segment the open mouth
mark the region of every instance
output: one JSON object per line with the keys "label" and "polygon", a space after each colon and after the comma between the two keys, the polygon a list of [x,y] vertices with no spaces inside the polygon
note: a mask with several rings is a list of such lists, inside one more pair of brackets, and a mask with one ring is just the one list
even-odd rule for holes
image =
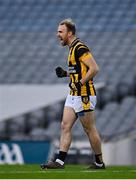
{"label": "open mouth", "polygon": [[64,41],[63,40],[60,36],[59,40],[60,38],[60,41]]}
{"label": "open mouth", "polygon": [[60,38],[61,45],[63,42],[64,42],[62,38]]}

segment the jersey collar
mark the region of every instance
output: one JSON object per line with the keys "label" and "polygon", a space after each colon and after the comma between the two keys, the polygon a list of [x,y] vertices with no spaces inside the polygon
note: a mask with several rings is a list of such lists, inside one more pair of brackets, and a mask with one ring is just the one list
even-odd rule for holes
{"label": "jersey collar", "polygon": [[79,40],[79,38],[76,38],[71,44],[69,47],[70,48],[76,44]]}

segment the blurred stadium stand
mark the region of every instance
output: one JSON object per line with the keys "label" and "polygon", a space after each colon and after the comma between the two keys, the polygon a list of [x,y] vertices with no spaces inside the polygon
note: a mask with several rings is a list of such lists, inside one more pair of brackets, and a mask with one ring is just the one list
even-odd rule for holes
{"label": "blurred stadium stand", "polygon": [[[95,79],[96,83],[101,82],[105,82],[107,86],[103,89],[98,91],[98,103],[96,111],[97,121],[97,126],[100,132],[103,141],[107,141],[125,137],[135,133],[136,135],[136,46],[136,0],[91,0],[43,0],[0,0],[0,85],[9,84],[45,84],[66,83],[66,80],[60,80],[55,77],[54,69],[57,65],[66,66],[68,50],[62,50],[56,37],[58,22],[65,18],[71,17],[77,25],[78,35],[90,47],[95,58],[100,67],[100,72]],[[10,139],[15,140],[20,139],[37,139],[41,140],[51,138],[51,139],[58,138],[59,134],[58,130],[62,113],[62,109],[64,100],[55,105],[59,109],[51,106],[10,119],[0,122],[0,139]],[[86,138],[78,121],[73,128],[73,135],[75,139]]]}

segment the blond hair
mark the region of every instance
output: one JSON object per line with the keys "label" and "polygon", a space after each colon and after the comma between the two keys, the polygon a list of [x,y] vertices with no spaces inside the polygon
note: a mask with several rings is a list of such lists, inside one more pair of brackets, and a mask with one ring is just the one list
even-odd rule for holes
{"label": "blond hair", "polygon": [[61,25],[65,25],[66,26],[68,31],[71,31],[74,36],[76,32],[76,29],[75,24],[71,18],[68,18],[63,20],[58,24]]}

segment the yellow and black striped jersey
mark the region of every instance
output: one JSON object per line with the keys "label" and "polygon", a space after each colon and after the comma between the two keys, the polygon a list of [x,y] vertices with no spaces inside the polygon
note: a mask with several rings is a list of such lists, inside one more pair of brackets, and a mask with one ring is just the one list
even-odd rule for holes
{"label": "yellow and black striped jersey", "polygon": [[[84,44],[77,38],[72,42],[72,43],[70,47],[68,58],[68,64],[70,79],[70,84],[72,83],[79,82],[86,74],[88,70],[88,67],[82,62],[85,60],[91,58],[92,55],[88,47]],[[76,91],[75,91],[71,89],[70,91],[70,95],[79,96],[95,96],[96,94],[95,89],[93,83],[93,79],[91,79],[79,89]]]}

